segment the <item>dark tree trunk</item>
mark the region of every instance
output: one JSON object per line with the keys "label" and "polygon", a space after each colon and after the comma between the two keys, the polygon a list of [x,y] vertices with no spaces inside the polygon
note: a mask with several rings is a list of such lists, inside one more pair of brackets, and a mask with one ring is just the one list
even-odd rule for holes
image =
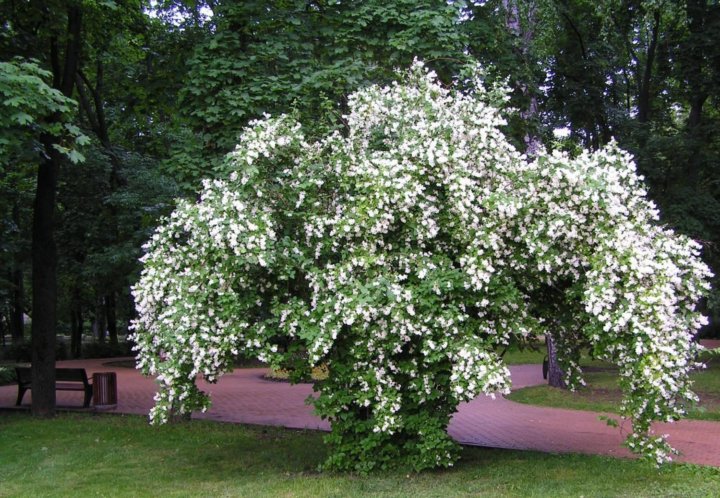
{"label": "dark tree trunk", "polygon": [[0,310],[0,335],[2,347],[5,348],[6,344],[6,334],[9,329],[9,316],[8,318],[9,313],[4,312],[7,310]]}
{"label": "dark tree trunk", "polygon": [[[32,401],[31,410],[33,415],[45,417],[54,416],[56,408],[55,383],[56,310],[57,302],[57,254],[54,237],[56,193],[61,156],[54,147],[54,138],[45,134],[41,139],[47,157],[39,165],[33,215],[32,238],[32,303],[33,317],[31,330],[32,338]],[[51,59],[54,86],[64,95],[70,97],[74,86],[74,79],[78,68],[81,42],[81,11],[79,5],[69,5],[67,12],[67,42],[64,55],[64,64],[60,65],[57,39],[53,38],[50,43]],[[61,116],[52,116],[52,120],[59,121]]]}
{"label": "dark tree trunk", "polygon": [[48,159],[42,162],[38,170],[37,188],[34,206],[32,234],[32,287],[33,291],[32,302],[32,413],[36,416],[54,416],[56,403],[55,388],[56,305],[57,292],[56,279],[57,257],[54,236],[54,221],[56,188],[60,158],[58,153],[52,149],[52,140],[46,136],[45,150],[49,153]]}
{"label": "dark tree trunk", "polygon": [[12,343],[17,345],[24,342],[24,281],[22,269],[16,266],[12,273],[12,282],[13,286],[12,295],[12,305],[10,315],[10,328]]}
{"label": "dark tree trunk", "polygon": [[11,339],[12,337],[12,343],[16,345],[24,342],[24,304],[25,300],[24,295],[24,281],[22,269],[15,262],[16,266],[12,272],[11,280],[13,285],[12,294],[12,303],[9,320]]}
{"label": "dark tree trunk", "polygon": [[545,333],[548,356],[548,384],[553,387],[565,389],[568,388],[564,380],[564,372],[560,367],[557,360],[557,351],[554,340],[551,334]]}
{"label": "dark tree trunk", "polygon": [[107,327],[110,343],[113,347],[118,345],[117,323],[116,314],[116,302],[114,293],[110,293],[105,298],[105,309],[107,321]]}
{"label": "dark tree trunk", "polygon": [[82,348],[83,322],[82,308],[79,289],[76,286],[73,292],[73,298],[71,308],[71,354],[73,358],[79,358],[82,354]]}
{"label": "dark tree trunk", "polygon": [[95,314],[92,327],[94,336],[100,344],[104,344],[106,337],[106,315],[104,303],[104,298],[98,298],[95,308]]}

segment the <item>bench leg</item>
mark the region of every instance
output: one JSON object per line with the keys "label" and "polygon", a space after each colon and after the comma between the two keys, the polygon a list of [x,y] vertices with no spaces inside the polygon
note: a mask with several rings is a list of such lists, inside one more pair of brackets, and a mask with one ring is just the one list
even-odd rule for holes
{"label": "bench leg", "polygon": [[90,404],[90,403],[93,393],[92,389],[90,389],[85,391],[84,405],[83,406],[84,408],[88,408]]}
{"label": "bench leg", "polygon": [[23,387],[18,386],[18,394],[16,404],[16,406],[20,406],[25,393],[28,389]]}

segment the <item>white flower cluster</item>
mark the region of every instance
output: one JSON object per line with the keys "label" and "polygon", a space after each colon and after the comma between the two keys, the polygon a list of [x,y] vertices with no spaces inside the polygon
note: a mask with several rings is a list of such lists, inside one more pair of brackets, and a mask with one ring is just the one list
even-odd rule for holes
{"label": "white flower cluster", "polygon": [[542,152],[532,162],[515,150],[499,129],[505,123],[499,111],[484,101],[487,91],[464,94],[444,88],[417,62],[404,83],[363,89],[350,97],[346,133],[337,133],[311,145],[305,142],[298,126],[286,117],[258,121],[245,133],[227,163],[235,170],[229,183],[208,181],[198,204],[183,203],[149,243],[143,275],[135,290],[139,317],[135,323],[141,366],[163,382],[156,414],[205,406],[193,386],[198,373],[213,381],[239,350],[270,352],[278,335],[303,346],[310,365],[326,364],[331,374],[315,404],[319,413],[333,422],[334,445],[356,448],[352,434],[363,434],[368,455],[397,436],[417,438],[417,466],[451,465],[454,456],[443,441],[445,426],[458,403],[482,393],[505,393],[509,388],[509,373],[493,351],[514,337],[549,332],[556,336],[570,385],[581,382],[574,349],[579,340],[591,344],[596,355],[619,364],[627,397],[622,409],[635,425],[629,442],[634,449],[662,462],[671,453],[664,440],[648,435],[651,420],[674,420],[683,414],[684,402],[694,399],[687,377],[697,348],[692,337],[703,321],[694,304],[708,289],[709,269],[700,261],[698,245],[657,225],[658,212],[647,198],[630,157],[615,145],[575,158]]}
{"label": "white flower cluster", "polygon": [[252,332],[250,318],[259,306],[255,275],[273,261],[275,235],[270,214],[250,205],[224,181],[205,181],[199,203],[180,201],[176,210],[159,228],[145,247],[144,266],[139,283],[133,289],[138,317],[133,324],[139,368],[157,377],[160,388],[151,417],[164,422],[171,413],[184,413],[207,407],[207,400],[195,386],[195,378],[201,374],[209,381],[215,381],[221,373],[231,367],[232,356],[247,348],[260,348],[261,344]]}

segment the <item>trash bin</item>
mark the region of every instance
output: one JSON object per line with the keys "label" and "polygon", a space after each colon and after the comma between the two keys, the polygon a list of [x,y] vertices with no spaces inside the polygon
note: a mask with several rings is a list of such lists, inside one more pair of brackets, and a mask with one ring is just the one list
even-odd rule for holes
{"label": "trash bin", "polygon": [[93,403],[95,407],[106,408],[115,407],[117,404],[117,377],[115,372],[99,372],[93,374]]}

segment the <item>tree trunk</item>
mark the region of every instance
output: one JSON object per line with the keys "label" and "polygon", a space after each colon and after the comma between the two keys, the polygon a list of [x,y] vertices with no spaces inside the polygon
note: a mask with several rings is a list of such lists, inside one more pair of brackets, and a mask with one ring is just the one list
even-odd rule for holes
{"label": "tree trunk", "polygon": [[93,322],[92,329],[93,327],[93,333],[99,344],[104,344],[106,336],[106,322],[105,320],[106,316],[104,302],[104,298],[99,298],[96,303],[95,312],[95,316]]}
{"label": "tree trunk", "polygon": [[[16,250],[13,259],[13,268],[10,273],[10,280],[12,284],[12,291],[11,306],[9,320],[9,324],[12,343],[15,345],[21,344],[24,340],[24,314],[25,308],[24,285],[24,278],[20,251]],[[14,225],[19,228],[20,224],[20,211],[17,199],[13,206],[12,215]]]}
{"label": "tree trunk", "polygon": [[[706,2],[698,0],[687,1],[686,10],[689,22],[689,28],[690,34],[684,45],[684,55],[683,63],[686,68],[687,87],[689,95],[690,110],[686,124],[687,134],[692,143],[702,144],[703,140],[701,126],[703,118],[703,107],[709,96],[707,90],[705,80],[706,65],[704,51],[707,42],[704,41],[706,36]],[[686,165],[684,173],[684,184],[696,191],[700,179],[703,159],[702,146],[699,146]]]}
{"label": "tree trunk", "polygon": [[6,334],[9,329],[9,319],[5,310],[0,310],[0,336],[2,340],[1,343],[3,348],[7,347],[6,346]]}
{"label": "tree trunk", "polygon": [[557,349],[553,338],[550,333],[545,333],[548,358],[548,384],[553,387],[567,389],[567,386],[564,380],[564,372],[560,367],[557,360]]}
{"label": "tree trunk", "polygon": [[[534,30],[536,22],[536,7],[533,3],[526,4],[527,25],[523,26],[521,20],[521,10],[518,0],[503,0],[502,4],[506,14],[506,26],[513,35],[519,38],[519,48],[521,57],[525,65],[530,65],[529,52],[535,34]],[[538,117],[539,109],[536,93],[532,91],[527,82],[521,82],[520,91],[529,101],[527,108],[520,110],[520,116],[526,123],[532,123]],[[530,124],[528,131],[523,138],[528,156],[535,156],[541,148],[541,142],[536,132],[536,125]]]}
{"label": "tree trunk", "polygon": [[21,344],[24,340],[24,281],[22,269],[18,265],[17,258],[15,262],[15,267],[12,272],[11,281],[13,285],[12,294],[12,302],[9,319],[10,331],[13,345]]}
{"label": "tree trunk", "polygon": [[55,391],[56,304],[57,293],[56,284],[57,257],[54,236],[55,199],[60,156],[52,147],[52,139],[45,137],[45,148],[50,156],[39,165],[33,216],[32,239],[32,287],[33,291],[32,302],[32,415],[48,417],[55,415],[56,398]]}
{"label": "tree trunk", "polygon": [[71,306],[71,354],[73,358],[80,358],[82,354],[83,317],[82,312],[82,306],[80,300],[80,291],[76,286],[73,292],[73,298]]}
{"label": "tree trunk", "polygon": [[113,347],[118,345],[117,323],[116,314],[116,302],[114,293],[109,293],[105,298],[105,309],[107,321],[107,327],[110,343]]}
{"label": "tree trunk", "polygon": [[649,121],[650,113],[650,108],[651,84],[653,68],[657,45],[661,18],[659,10],[654,13],[654,21],[651,40],[647,50],[645,66],[639,90],[638,101],[638,122],[645,123]]}
{"label": "tree trunk", "polygon": [[[39,165],[33,215],[32,238],[32,303],[33,317],[31,330],[32,338],[32,401],[31,410],[33,415],[45,417],[54,416],[56,408],[55,377],[55,366],[57,287],[57,254],[54,237],[56,193],[61,156],[54,147],[55,141],[53,137],[44,134],[41,138],[46,157]],[[67,6],[67,41],[64,56],[64,62],[61,66],[57,38],[53,37],[50,42],[51,61],[54,87],[67,97],[72,95],[75,77],[79,64],[81,41],[81,10],[79,5],[72,4]],[[57,123],[61,120],[60,115],[49,118]]]}

